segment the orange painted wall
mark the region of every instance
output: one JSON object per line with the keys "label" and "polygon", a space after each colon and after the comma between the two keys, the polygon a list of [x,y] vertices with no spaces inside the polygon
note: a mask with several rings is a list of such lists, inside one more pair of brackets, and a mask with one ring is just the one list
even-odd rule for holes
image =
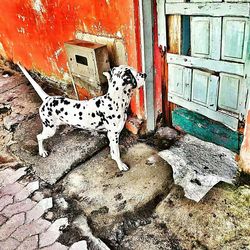
{"label": "orange painted wall", "polygon": [[[139,30],[138,13],[138,0],[1,0],[0,11],[0,41],[8,58],[15,62],[19,61],[29,69],[34,69],[48,76],[54,76],[60,79],[67,70],[65,53],[63,49],[63,43],[68,40],[75,38],[75,32],[79,31],[86,33],[103,36],[113,37],[117,37],[119,33],[122,35],[128,56],[128,64],[137,68],[141,68],[140,51],[140,43],[138,34]],[[142,111],[137,101],[133,100],[132,108],[135,113]],[[142,98],[142,95],[134,99],[138,100]]]}

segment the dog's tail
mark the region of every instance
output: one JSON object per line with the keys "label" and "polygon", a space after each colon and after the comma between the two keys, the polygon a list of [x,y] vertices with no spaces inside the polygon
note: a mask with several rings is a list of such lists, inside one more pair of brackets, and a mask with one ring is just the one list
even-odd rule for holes
{"label": "dog's tail", "polygon": [[45,98],[49,96],[49,95],[46,94],[38,84],[30,75],[23,66],[21,66],[18,62],[17,64],[23,73],[29,81],[37,93],[44,102]]}

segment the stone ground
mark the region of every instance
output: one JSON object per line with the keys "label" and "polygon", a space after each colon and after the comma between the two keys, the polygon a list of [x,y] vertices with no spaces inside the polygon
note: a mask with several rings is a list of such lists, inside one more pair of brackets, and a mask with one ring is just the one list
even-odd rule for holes
{"label": "stone ground", "polygon": [[[186,199],[182,188],[174,184],[172,168],[158,156],[158,150],[168,148],[180,135],[172,130],[159,129],[156,135],[138,138],[125,132],[122,137],[121,148],[122,158],[131,167],[127,173],[120,173],[110,157],[105,136],[101,135],[93,135],[77,130],[61,128],[55,137],[48,141],[46,145],[52,153],[46,160],[37,156],[36,134],[40,131],[41,125],[37,114],[40,101],[24,77],[14,70],[12,65],[1,65],[0,70],[0,250],[21,249],[73,249],[77,250],[92,249],[178,250],[185,249],[250,249],[250,187],[249,176],[240,175],[235,185],[219,183],[207,193],[199,203]],[[46,92],[53,94],[61,94],[60,91],[47,87]]]}

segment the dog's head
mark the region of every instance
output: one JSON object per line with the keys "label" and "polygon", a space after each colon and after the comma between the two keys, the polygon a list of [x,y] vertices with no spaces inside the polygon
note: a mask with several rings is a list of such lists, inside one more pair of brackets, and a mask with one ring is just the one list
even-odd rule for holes
{"label": "dog's head", "polygon": [[120,65],[120,66],[112,68],[112,70],[108,72],[104,72],[103,74],[107,77],[109,84],[115,83],[122,84],[122,86],[130,86],[133,88],[139,88],[145,84],[146,74],[144,73],[138,72],[133,68],[128,66],[122,65]]}

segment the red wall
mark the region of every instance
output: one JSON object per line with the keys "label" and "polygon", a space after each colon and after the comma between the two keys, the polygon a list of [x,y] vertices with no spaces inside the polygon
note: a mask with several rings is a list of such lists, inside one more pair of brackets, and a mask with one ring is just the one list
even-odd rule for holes
{"label": "red wall", "polygon": [[[119,31],[122,36],[128,55],[128,64],[140,69],[141,65],[140,56],[140,43],[138,34],[139,30],[138,9],[138,0],[39,0],[1,0],[0,9],[0,40],[6,53],[7,57],[15,62],[19,61],[29,69],[34,69],[48,76],[54,76],[60,79],[63,77],[63,72],[67,71],[66,64],[66,57],[63,48],[63,43],[68,40],[75,38],[75,32],[79,31],[86,33],[103,36],[116,37]],[[141,112],[140,106],[133,101],[132,108],[135,113]]]}

